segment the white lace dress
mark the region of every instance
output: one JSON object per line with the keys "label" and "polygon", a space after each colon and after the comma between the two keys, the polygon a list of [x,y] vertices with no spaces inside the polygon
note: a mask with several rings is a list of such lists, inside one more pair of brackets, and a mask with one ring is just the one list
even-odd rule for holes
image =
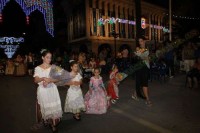
{"label": "white lace dress", "polygon": [[[68,113],[72,113],[74,114],[82,112],[80,111],[85,111],[85,107],[82,91],[80,85],[78,86],[71,85],[69,89],[68,90],[65,102],[64,112]],[[74,81],[79,81],[83,78],[82,77],[79,73],[71,80]]]}
{"label": "white lace dress", "polygon": [[[54,83],[49,83],[47,87],[44,87],[42,82],[39,82],[38,85],[39,85],[37,89],[37,97],[38,103],[40,106],[42,117],[45,120],[50,119],[54,119],[61,118],[62,116],[62,111],[60,98],[57,87]],[[51,68],[45,69],[42,68],[38,66],[35,69],[34,77],[40,77],[38,78],[47,77],[48,79]]]}

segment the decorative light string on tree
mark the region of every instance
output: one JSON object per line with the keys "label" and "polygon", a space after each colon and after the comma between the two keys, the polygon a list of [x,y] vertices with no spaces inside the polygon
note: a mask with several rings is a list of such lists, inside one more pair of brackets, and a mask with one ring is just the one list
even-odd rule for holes
{"label": "decorative light string on tree", "polygon": [[[26,15],[26,20],[28,25],[29,23],[29,15],[36,10],[39,10],[44,16],[45,23],[47,32],[53,36],[54,36],[54,27],[53,23],[54,25],[53,18],[53,7],[52,0],[15,0],[21,7]],[[10,0],[0,0],[0,22],[3,21],[2,12],[2,11],[6,5]]]}

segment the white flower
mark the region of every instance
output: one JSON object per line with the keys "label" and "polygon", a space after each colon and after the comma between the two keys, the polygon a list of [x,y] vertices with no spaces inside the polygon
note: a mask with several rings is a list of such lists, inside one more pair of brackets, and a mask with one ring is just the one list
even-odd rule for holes
{"label": "white flower", "polygon": [[41,54],[46,51],[48,50],[46,49],[42,49],[40,52]]}
{"label": "white flower", "polygon": [[74,61],[76,60],[71,59],[73,60],[69,60],[69,64],[70,63]]}

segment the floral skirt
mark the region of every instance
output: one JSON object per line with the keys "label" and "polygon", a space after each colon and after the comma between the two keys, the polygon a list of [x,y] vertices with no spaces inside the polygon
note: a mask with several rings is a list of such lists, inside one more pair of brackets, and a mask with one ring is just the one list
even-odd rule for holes
{"label": "floral skirt", "polygon": [[105,91],[102,89],[101,88],[94,90],[90,89],[85,96],[85,97],[86,113],[89,114],[103,114],[107,112],[107,110],[109,103],[108,105],[107,95]]}

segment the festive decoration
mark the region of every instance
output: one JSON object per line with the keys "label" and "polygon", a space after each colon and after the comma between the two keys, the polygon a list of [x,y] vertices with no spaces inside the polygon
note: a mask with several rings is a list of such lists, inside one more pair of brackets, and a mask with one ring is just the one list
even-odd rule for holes
{"label": "festive decoration", "polygon": [[[120,23],[128,24],[132,25],[136,25],[136,22],[134,21],[123,19],[111,17],[112,18],[106,19],[100,18],[98,21],[98,26],[101,26],[107,24],[105,23],[112,24],[116,24],[117,22]],[[144,29],[148,27],[146,26],[150,26],[151,28],[160,29],[158,30],[163,30],[165,32],[169,32],[171,31],[163,26],[161,26],[150,24],[146,24],[145,18],[142,18],[141,21],[141,27]]]}
{"label": "festive decoration", "polygon": [[100,18],[98,21],[98,26],[105,25],[106,23],[113,24],[117,22],[120,23],[127,23],[133,25],[135,25],[137,23],[134,21],[123,19],[111,17],[112,18],[106,19]]}
{"label": "festive decoration", "polygon": [[14,43],[20,43],[24,42],[24,38],[22,37],[18,38],[12,37],[1,37],[0,40],[1,43],[13,44]]}
{"label": "festive decoration", "polygon": [[[47,32],[51,34],[53,36],[54,36],[54,32],[53,17],[53,8],[52,1],[50,0],[15,0],[21,7],[26,15],[26,20],[28,25],[29,23],[29,17],[28,17],[33,11],[38,10],[42,13],[43,13],[45,21],[46,28]],[[1,14],[3,9],[10,0],[0,0],[0,21],[3,21],[1,20],[2,16]]]}
{"label": "festive decoration", "polygon": [[144,29],[146,28],[146,19],[145,18],[141,18],[141,28]]}
{"label": "festive decoration", "polygon": [[4,50],[4,52],[7,56],[7,58],[12,58],[12,57],[15,53],[17,49],[19,46],[20,45],[0,45],[0,48],[3,48]]}
{"label": "festive decoration", "polygon": [[[15,53],[17,49],[18,47],[19,49],[19,45],[13,45],[13,43],[18,43],[16,44],[23,43],[24,42],[24,38],[22,37],[17,38],[13,37],[0,37],[0,43],[6,43],[6,45],[0,45],[0,48],[3,48],[4,50],[4,52],[7,56],[7,58],[12,58],[12,57]],[[7,44],[12,44],[10,45]]]}
{"label": "festive decoration", "polygon": [[29,23],[29,16],[26,16],[26,21],[28,25]]}
{"label": "festive decoration", "polygon": [[[198,17],[185,16],[175,15],[173,13],[172,17],[180,19],[184,19],[193,20],[200,20],[200,18]],[[162,13],[168,16],[169,14]]]}

